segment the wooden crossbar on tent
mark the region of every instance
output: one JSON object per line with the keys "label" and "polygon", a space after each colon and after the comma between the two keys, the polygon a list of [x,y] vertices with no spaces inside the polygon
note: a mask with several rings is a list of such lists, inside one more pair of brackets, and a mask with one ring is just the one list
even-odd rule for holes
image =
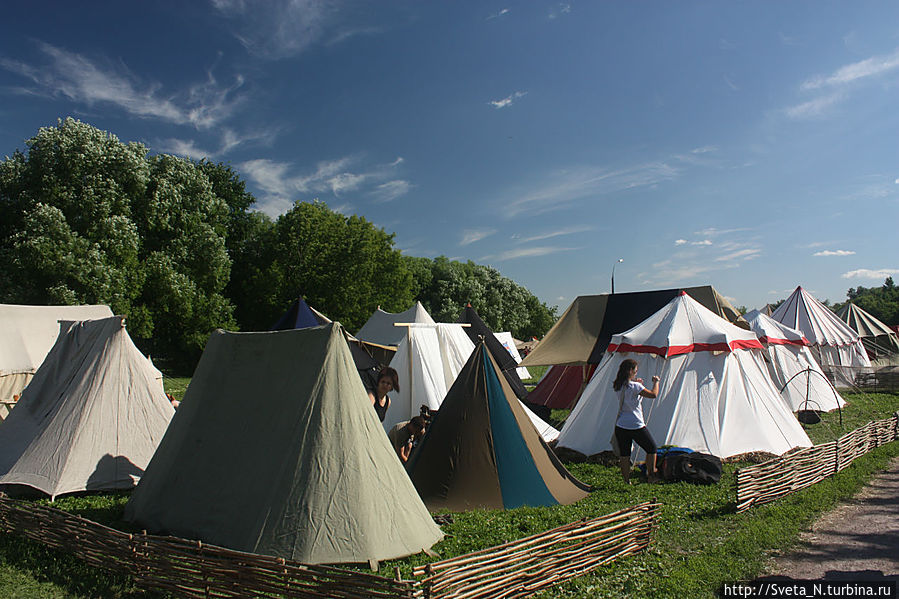
{"label": "wooden crossbar on tent", "polygon": [[899,439],[899,412],[889,419],[871,422],[841,437],[835,441],[799,450],[763,463],[740,469],[736,474],[737,511],[741,512],[753,506],[771,502],[793,492],[810,486],[849,466],[855,459],[883,444]]}

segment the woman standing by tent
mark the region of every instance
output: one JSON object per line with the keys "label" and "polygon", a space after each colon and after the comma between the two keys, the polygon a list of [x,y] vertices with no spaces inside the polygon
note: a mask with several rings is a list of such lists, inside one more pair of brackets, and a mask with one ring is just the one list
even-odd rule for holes
{"label": "woman standing by tent", "polygon": [[630,460],[632,443],[636,442],[646,453],[647,481],[653,483],[658,481],[656,470],[656,444],[645,425],[642,409],[642,398],[653,399],[658,396],[660,376],[652,376],[653,385],[651,390],[644,387],[642,379],[636,379],[638,364],[634,359],[625,359],[621,364],[612,386],[618,397],[619,405],[614,434],[620,453],[619,464],[625,482],[630,483],[631,464]]}

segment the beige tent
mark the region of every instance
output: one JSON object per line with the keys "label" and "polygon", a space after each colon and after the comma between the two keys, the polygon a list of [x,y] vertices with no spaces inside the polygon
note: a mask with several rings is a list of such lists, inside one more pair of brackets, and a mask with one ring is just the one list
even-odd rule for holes
{"label": "beige tent", "polygon": [[859,335],[864,347],[868,354],[870,359],[889,361],[896,361],[899,356],[899,336],[885,324],[875,317],[855,304],[847,302],[836,315]]}
{"label": "beige tent", "polygon": [[133,343],[125,330],[123,317],[115,316],[103,319],[60,323],[60,336],[14,409],[0,428],[0,484],[27,485],[55,497],[62,494],[87,490],[131,488],[143,473],[164,433],[174,410],[156,381],[150,364]]}
{"label": "beige tent", "polygon": [[114,316],[109,307],[104,305],[57,306],[41,306],[0,304],[0,401],[9,402],[24,389],[54,344],[59,333],[59,320],[71,321],[104,318]]}
{"label": "beige tent", "polygon": [[149,530],[165,532],[239,550],[283,557],[308,563],[370,562],[403,557],[429,548],[443,536],[420,499],[382,429],[361,382],[339,323],[317,327],[260,333],[212,333],[181,406],[127,507],[125,517]]}
{"label": "beige tent", "polygon": [[[612,336],[629,329],[655,313],[680,293],[680,289],[581,296],[577,297],[537,346],[522,360],[521,365],[525,367],[541,365],[568,364],[598,364]],[[734,307],[711,286],[683,288],[687,294],[714,313],[747,330],[748,326]]]}

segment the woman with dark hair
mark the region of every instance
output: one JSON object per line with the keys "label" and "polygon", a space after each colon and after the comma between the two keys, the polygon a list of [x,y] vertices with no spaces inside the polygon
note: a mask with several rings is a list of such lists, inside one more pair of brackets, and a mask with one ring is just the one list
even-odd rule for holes
{"label": "woman with dark hair", "polygon": [[383,422],[390,404],[389,392],[394,390],[399,391],[398,374],[396,370],[386,365],[378,374],[377,385],[375,389],[369,389],[368,394],[374,408],[381,422]]}
{"label": "woman with dark hair", "polygon": [[638,363],[632,359],[625,359],[620,365],[617,375],[613,383],[613,389],[618,397],[619,407],[614,433],[620,450],[619,464],[624,481],[629,484],[630,480],[631,466],[630,460],[632,443],[636,442],[646,453],[647,482],[653,483],[658,481],[656,470],[656,444],[646,427],[643,419],[642,398],[652,399],[658,396],[660,376],[652,376],[652,389],[646,389],[641,379],[636,378]]}

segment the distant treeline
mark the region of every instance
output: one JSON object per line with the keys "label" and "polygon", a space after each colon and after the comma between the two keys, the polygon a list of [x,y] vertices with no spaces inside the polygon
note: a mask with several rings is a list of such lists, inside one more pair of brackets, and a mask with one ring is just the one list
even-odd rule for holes
{"label": "distant treeline", "polygon": [[[894,283],[892,277],[887,277],[881,287],[874,287],[868,288],[860,286],[856,288],[850,288],[847,292],[848,301],[853,303],[888,325],[899,325],[899,288]],[[843,307],[846,302],[833,305],[836,312]]]}
{"label": "distant treeline", "polygon": [[277,220],[252,210],[255,201],[237,172],[227,165],[204,160],[196,162],[168,155],[152,155],[141,143],[122,143],[113,135],[69,117],[41,130],[27,142],[27,152],[16,151],[0,163],[0,302],[30,304],[108,303],[116,314],[126,314],[129,331],[145,350],[183,363],[195,361],[212,329],[267,330],[301,293],[311,305],[355,332],[378,306],[387,311],[403,311],[419,299],[437,321],[454,321],[469,300],[489,326],[523,339],[544,334],[555,320],[555,310],[493,268],[468,262],[405,256],[395,247],[394,236],[359,216],[343,216],[320,202],[298,202]]}

